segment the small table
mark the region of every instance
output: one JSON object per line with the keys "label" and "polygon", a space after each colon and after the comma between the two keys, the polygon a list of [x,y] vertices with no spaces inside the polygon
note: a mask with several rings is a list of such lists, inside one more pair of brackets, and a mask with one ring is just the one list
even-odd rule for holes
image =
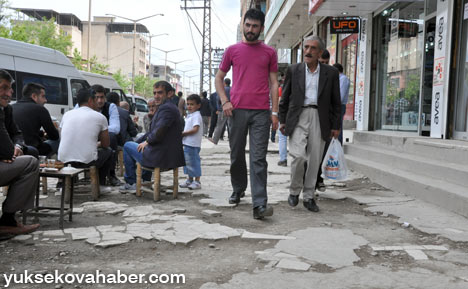
{"label": "small table", "polygon": [[[34,210],[37,212],[41,209],[60,210],[59,225],[60,229],[63,229],[64,210],[68,210],[69,217],[69,221],[72,221],[73,207],[73,193],[74,187],[73,178],[80,173],[84,171],[84,169],[80,169],[74,168],[72,170],[66,169],[67,170],[62,169],[57,171],[50,171],[46,169],[40,169],[39,175],[40,179],[42,177],[48,178],[47,177],[62,179],[64,184],[64,189],[61,195],[61,202],[60,207],[39,207],[39,185],[36,192],[36,197],[35,206]],[[64,206],[65,200],[65,196],[68,188],[70,192],[70,197],[69,208],[65,209]]]}

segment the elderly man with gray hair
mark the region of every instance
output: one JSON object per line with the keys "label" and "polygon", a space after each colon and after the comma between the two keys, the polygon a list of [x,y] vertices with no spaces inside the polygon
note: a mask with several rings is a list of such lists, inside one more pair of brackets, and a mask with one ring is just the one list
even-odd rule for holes
{"label": "elderly man with gray hair", "polygon": [[337,138],[340,132],[340,121],[341,105],[339,75],[337,68],[319,62],[319,58],[324,50],[324,42],[317,36],[311,36],[304,39],[304,63],[293,64],[288,68],[284,84],[282,96],[279,107],[280,130],[285,135],[290,136],[289,151],[292,158],[290,194],[287,202],[293,207],[298,204],[299,194],[303,191],[303,204],[309,211],[318,212],[319,208],[315,201],[315,188],[318,170],[322,160],[325,142],[332,137]]}

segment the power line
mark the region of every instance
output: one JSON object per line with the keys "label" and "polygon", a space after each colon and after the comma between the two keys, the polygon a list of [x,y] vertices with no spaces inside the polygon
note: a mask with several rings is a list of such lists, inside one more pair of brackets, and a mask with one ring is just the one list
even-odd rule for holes
{"label": "power line", "polygon": [[201,58],[199,53],[198,52],[194,39],[193,35],[193,31],[192,30],[190,21],[187,21],[187,23],[189,27],[191,37],[192,41],[192,43],[197,54],[199,60],[201,63]]}

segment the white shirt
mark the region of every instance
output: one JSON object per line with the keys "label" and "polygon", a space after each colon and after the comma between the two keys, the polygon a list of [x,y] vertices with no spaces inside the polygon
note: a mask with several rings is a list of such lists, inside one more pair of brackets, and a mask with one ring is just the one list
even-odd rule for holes
{"label": "white shirt", "polygon": [[320,68],[320,64],[318,64],[316,70],[313,72],[310,71],[306,63],[305,64],[305,71],[306,75],[305,86],[305,94],[304,105],[317,105],[318,101],[318,88],[319,82]]}
{"label": "white shirt", "polygon": [[201,147],[201,145],[203,134],[203,122],[202,117],[199,111],[194,111],[196,112],[190,113],[188,114],[185,120],[185,124],[184,131],[191,130],[194,126],[199,126],[198,132],[194,134],[186,136],[183,139],[183,145],[185,145],[195,147]]}
{"label": "white shirt", "polygon": [[100,132],[108,129],[108,126],[106,117],[100,113],[86,106],[83,106],[76,109],[71,110],[65,113],[60,124],[61,132],[61,138],[58,153],[58,159],[63,162],[81,162],[87,164],[98,159],[97,143]]}

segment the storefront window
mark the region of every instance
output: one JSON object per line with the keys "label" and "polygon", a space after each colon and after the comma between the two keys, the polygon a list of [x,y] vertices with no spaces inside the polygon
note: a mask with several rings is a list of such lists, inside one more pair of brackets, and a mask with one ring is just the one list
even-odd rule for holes
{"label": "storefront window", "polygon": [[377,89],[378,119],[377,128],[390,130],[417,131],[418,125],[419,103],[422,57],[424,46],[424,2],[417,2],[396,4],[385,10],[377,17],[378,33],[377,41],[379,42],[377,47],[378,51],[376,62],[378,67]]}

